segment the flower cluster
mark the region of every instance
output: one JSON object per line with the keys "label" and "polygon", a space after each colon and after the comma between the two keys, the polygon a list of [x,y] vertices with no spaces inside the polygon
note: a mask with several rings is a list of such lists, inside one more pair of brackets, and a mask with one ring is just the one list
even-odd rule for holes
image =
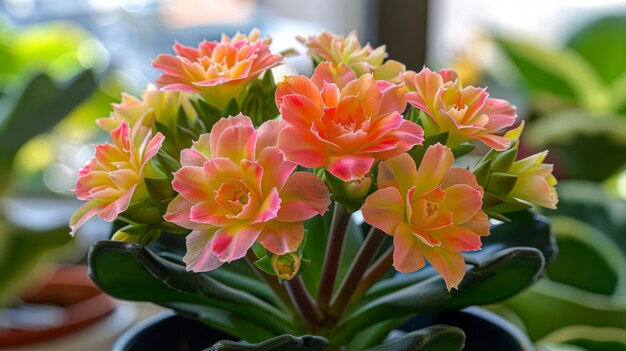
{"label": "flower cluster", "polygon": [[[399,272],[416,272],[428,263],[441,274],[449,289],[458,288],[466,272],[463,252],[481,249],[481,238],[489,234],[489,216],[499,218],[505,213],[535,204],[553,209],[557,202],[551,165],[544,164],[545,152],[516,161],[521,127],[504,134],[516,121],[516,109],[506,101],[492,98],[483,88],[462,85],[453,71],[434,72],[427,68],[418,72],[406,71],[403,65],[387,58],[384,47],[361,46],[354,32],[343,38],[329,33],[299,39],[307,46],[316,66],[312,76],[289,76],[275,85],[270,70],[285,60],[281,55],[270,52],[269,41],[255,30],[248,35],[223,36],[221,41],[201,42],[198,48],[174,44],[176,55],[158,55],[153,66],[164,72],[153,87],[145,91],[140,99],[125,94],[110,116],[97,121],[114,142],[96,146],[96,154],[80,172],[75,191],[79,199],[89,201],[71,218],[72,233],[93,215],[112,222],[116,218],[129,222],[134,228],[115,238],[144,243],[157,239],[155,229],[186,235],[186,254],[184,258],[188,270],[201,273],[245,257],[259,257],[258,267],[282,279],[293,279],[308,260],[302,254],[307,235],[323,235],[305,230],[305,222],[326,212],[332,205],[361,211],[366,222],[381,232],[393,237],[393,267]],[[478,141],[490,149],[473,169],[454,167],[456,159],[472,149],[466,144]],[[241,105],[248,93],[260,101],[275,101],[275,105],[250,119],[248,111],[256,111],[253,104]],[[138,240],[132,235],[142,235],[142,227],[150,240]],[[248,92],[262,80],[263,88]],[[507,183],[493,181],[506,177]]]}

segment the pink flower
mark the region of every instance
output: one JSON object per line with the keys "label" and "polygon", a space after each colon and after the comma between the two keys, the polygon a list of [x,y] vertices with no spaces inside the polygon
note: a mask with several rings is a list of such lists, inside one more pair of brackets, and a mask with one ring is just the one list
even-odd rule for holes
{"label": "pink flower", "polygon": [[293,172],[297,165],[284,159],[283,154],[276,146],[277,136],[282,127],[280,121],[275,120],[266,122],[256,131],[249,117],[240,115],[220,120],[214,125],[210,134],[202,134],[192,147],[181,152],[181,169],[174,174],[173,187],[179,194],[169,205],[165,216],[166,220],[193,230],[187,237],[187,253],[184,259],[188,269],[196,272],[213,270],[223,264],[243,257],[256,240],[274,254],[281,255],[296,251],[303,239],[304,230],[303,221],[326,211],[330,203],[329,192],[321,179],[308,172]]}
{"label": "pink flower", "polygon": [[279,136],[278,145],[288,160],[309,168],[324,167],[336,177],[345,181],[360,179],[368,173],[376,160],[383,160],[405,152],[415,145],[421,144],[423,140],[423,129],[416,124],[403,118],[401,114],[406,106],[403,86],[375,80],[371,74],[365,74],[358,78],[352,69],[342,64],[338,66],[325,62],[318,65],[311,79],[303,76],[288,77],[278,85],[276,93],[276,102],[286,126]]}
{"label": "pink flower", "polygon": [[119,126],[109,133],[114,144],[105,143],[97,145],[95,155],[79,172],[78,179],[74,191],[78,199],[89,201],[74,213],[70,221],[71,235],[75,234],[76,230],[89,219],[96,215],[106,221],[113,221],[117,216],[128,208],[131,202],[147,198],[143,177],[149,160],[156,155],[162,144],[164,136],[158,132],[153,138],[151,130],[138,123],[131,130],[127,122],[122,122]]}
{"label": "pink flower", "polygon": [[489,235],[489,222],[486,214],[481,210],[483,191],[470,171],[462,168],[452,168],[454,158],[450,148],[437,144],[428,148],[418,170],[413,159],[407,154],[402,154],[380,163],[378,173],[378,190],[368,197],[361,209],[366,222],[394,237],[393,266],[400,272],[414,272],[424,267],[426,259],[443,276],[448,289],[457,288],[465,273],[465,264],[461,251],[479,250],[481,246],[481,236]]}
{"label": "pink flower", "polygon": [[155,81],[162,90],[171,90],[204,93],[204,98],[221,110],[229,101],[238,97],[251,81],[255,79],[264,72],[282,63],[283,56],[270,53],[269,45],[272,39],[260,39],[260,34],[258,30],[254,30],[248,35],[238,34],[231,38],[223,35],[221,41],[202,41],[197,49],[179,44],[173,46],[177,56],[163,54],[158,56],[153,63],[154,67],[165,72]]}
{"label": "pink flower", "polygon": [[489,94],[484,89],[471,86],[463,87],[458,79],[455,72],[448,70],[443,70],[437,73],[425,67],[420,73],[407,72],[402,75],[408,92],[407,96],[408,102],[415,107],[423,111],[430,116],[432,123],[428,123],[424,126],[427,135],[445,132],[449,132],[448,145],[455,146],[463,142],[476,138],[491,148],[501,151],[509,147],[511,141],[503,136],[493,135],[514,124],[516,116],[516,111],[514,106],[504,100],[489,98]]}
{"label": "pink flower", "polygon": [[123,93],[121,103],[117,104],[112,104],[113,110],[109,117],[101,118],[96,120],[97,125],[102,129],[109,132],[118,127],[125,120],[131,128],[139,121],[145,126],[154,130],[156,120],[157,121],[167,126],[174,126],[180,109],[182,107],[189,116],[196,116],[187,93],[174,91],[160,91],[151,85],[141,93],[141,99],[135,97],[129,94]]}
{"label": "pink flower", "polygon": [[338,36],[328,32],[324,32],[316,36],[302,37],[296,38],[307,47],[310,55],[317,64],[324,61],[328,61],[334,64],[345,64],[351,67],[358,76],[368,73],[372,73],[375,79],[389,81],[395,83],[401,83],[400,74],[405,71],[405,66],[399,62],[394,60],[384,60],[388,55],[385,50],[384,45],[374,49],[369,43],[364,46],[361,45],[355,31],[351,31],[347,36]]}

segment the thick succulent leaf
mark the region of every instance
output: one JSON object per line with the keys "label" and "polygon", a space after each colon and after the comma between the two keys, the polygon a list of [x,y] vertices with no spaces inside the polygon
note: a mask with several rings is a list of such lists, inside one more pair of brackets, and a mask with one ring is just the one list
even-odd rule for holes
{"label": "thick succulent leaf", "polygon": [[552,280],[594,293],[609,295],[626,295],[626,257],[610,238],[582,221],[570,217],[554,216],[552,220],[553,229],[556,236],[559,249],[559,255],[547,269],[547,276]]}
{"label": "thick succulent leaf", "polygon": [[506,299],[526,288],[540,277],[544,268],[544,258],[542,252],[534,248],[512,248],[501,251],[491,256],[468,270],[458,289],[448,292],[444,280],[438,275],[411,285],[373,300],[351,312],[339,326],[336,333],[339,340],[349,337],[358,331],[372,324],[386,319],[402,317],[417,313],[422,313],[461,308],[468,306],[495,303]]}
{"label": "thick succulent leaf", "polygon": [[[184,267],[159,257],[147,249],[135,244],[111,241],[100,241],[92,246],[89,257],[90,275],[94,281],[103,291],[117,298],[134,301],[148,301],[176,309],[185,306],[185,312],[191,313],[195,310],[201,310],[203,305],[230,313],[235,318],[258,324],[260,329],[265,329],[277,334],[292,333],[291,324],[285,315],[273,306],[250,294],[227,286],[204,274],[187,272]],[[208,324],[222,330],[226,330],[218,318],[214,320],[202,320]],[[202,313],[196,313],[202,318]]]}
{"label": "thick succulent leaf", "polygon": [[[588,224],[608,236],[626,253],[626,215],[626,201],[620,199],[607,193],[601,184],[579,181],[569,181],[559,183],[558,187],[559,195],[559,202],[557,210],[553,211],[545,211],[548,216],[565,216],[575,218]],[[595,168],[597,163],[593,163]]]}
{"label": "thick succulent leaf", "polygon": [[462,350],[465,343],[465,335],[461,329],[444,325],[436,325],[430,327],[411,332],[387,343],[367,349],[367,351],[458,351]]}
{"label": "thick succulent leaf", "polygon": [[573,325],[585,325],[601,327],[610,327],[626,329],[626,297],[620,296],[608,296],[591,293],[559,283],[544,279],[537,283],[533,288],[514,297],[503,304],[514,312],[525,324],[529,337],[536,341],[561,328]]}
{"label": "thick succulent leaf", "polygon": [[[547,262],[551,261],[557,250],[555,240],[551,232],[548,220],[544,217],[525,210],[507,214],[511,221],[494,225],[491,229],[491,235],[483,238],[482,250],[474,252],[468,254],[468,258],[473,261],[472,257],[480,261],[485,260],[502,250],[518,247],[530,247],[540,250]],[[365,296],[366,301],[438,275],[434,269],[427,267],[415,273],[409,274],[400,274],[376,284]]]}
{"label": "thick succulent leaf", "polygon": [[587,326],[570,326],[558,330],[541,340],[538,344],[551,346],[560,345],[575,347],[588,351],[626,351],[626,330],[618,328],[602,328]]}
{"label": "thick succulent leaf", "polygon": [[601,18],[588,24],[572,35],[572,37],[568,40],[567,45],[583,57],[586,61],[590,63],[605,83],[611,83],[626,70],[626,41],[622,40],[626,37],[626,17],[622,16],[610,16]]}
{"label": "thick succulent leaf", "polygon": [[[626,164],[626,119],[613,114],[599,114],[573,109],[547,115],[528,126],[525,136],[527,141],[536,148],[550,148],[554,151],[569,178],[596,181],[602,181],[613,175]],[[589,167],[590,163],[594,167]]]}
{"label": "thick succulent leaf", "polygon": [[301,351],[311,351],[324,350],[328,346],[328,342],[325,338],[317,336],[312,336],[308,335],[297,337],[290,335],[282,335],[259,343],[253,344],[242,342],[229,341],[227,340],[218,342],[204,351]]}
{"label": "thick succulent leaf", "polygon": [[[541,45],[529,40],[521,40],[509,38],[497,38],[496,41],[502,48],[528,84],[533,97],[537,98],[548,94],[553,98],[565,100],[564,104],[573,105],[577,103],[590,110],[610,110],[612,104],[607,88],[591,65],[575,51],[565,48],[555,50]],[[536,108],[546,107],[545,103],[538,104]]]}

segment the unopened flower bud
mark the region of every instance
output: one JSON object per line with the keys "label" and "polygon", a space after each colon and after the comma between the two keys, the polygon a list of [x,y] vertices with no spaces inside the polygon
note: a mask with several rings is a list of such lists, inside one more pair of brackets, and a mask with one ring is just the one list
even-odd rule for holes
{"label": "unopened flower bud", "polygon": [[157,239],[160,234],[159,230],[152,229],[146,231],[145,228],[133,226],[127,226],[115,232],[111,239],[115,241],[119,241],[131,243],[137,243],[145,246],[151,243]]}
{"label": "unopened flower bud", "polygon": [[301,263],[301,259],[297,253],[288,253],[284,255],[272,255],[271,260],[271,264],[274,271],[278,277],[285,280],[289,280],[296,276],[296,275],[300,269]]}
{"label": "unopened flower bud", "polygon": [[348,181],[343,183],[343,188],[348,198],[352,200],[356,200],[365,198],[369,192],[372,184],[372,180],[368,175],[363,177],[356,180]]}

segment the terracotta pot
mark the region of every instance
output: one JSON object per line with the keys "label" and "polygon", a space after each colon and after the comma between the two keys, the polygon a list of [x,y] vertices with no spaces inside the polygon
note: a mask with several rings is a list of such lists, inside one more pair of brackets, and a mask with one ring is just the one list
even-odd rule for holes
{"label": "terracotta pot", "polygon": [[56,324],[43,328],[0,328],[0,348],[23,346],[42,342],[65,336],[90,326],[109,315],[114,309],[115,305],[113,300],[98,289],[87,276],[87,266],[76,266],[61,266],[52,273],[50,277],[43,278],[45,282],[34,290],[24,295],[22,299],[24,303],[39,305],[48,305],[56,307],[61,307],[62,315]]}

